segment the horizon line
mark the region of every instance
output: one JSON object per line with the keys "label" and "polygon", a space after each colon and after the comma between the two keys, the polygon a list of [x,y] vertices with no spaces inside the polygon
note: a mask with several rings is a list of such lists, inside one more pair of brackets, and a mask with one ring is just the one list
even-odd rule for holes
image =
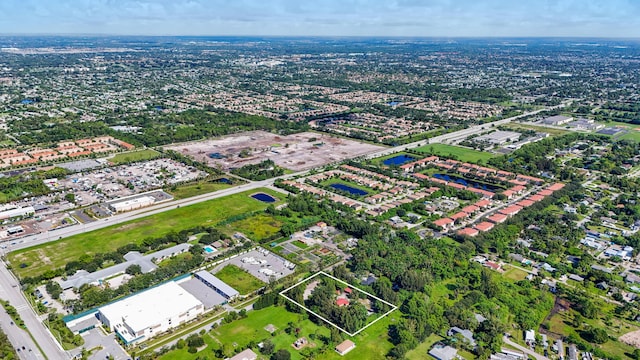
{"label": "horizon line", "polygon": [[539,35],[505,36],[501,35],[461,36],[431,35],[292,35],[246,34],[242,35],[188,34],[132,34],[98,33],[0,33],[0,37],[18,36],[19,37],[34,37],[38,36],[51,37],[81,37],[85,36],[98,37],[149,37],[153,38],[184,37],[208,37],[231,38],[247,38],[252,37],[275,38],[366,38],[389,39],[582,39],[605,40],[640,40],[640,37],[631,37],[576,35],[569,36],[563,35]]}

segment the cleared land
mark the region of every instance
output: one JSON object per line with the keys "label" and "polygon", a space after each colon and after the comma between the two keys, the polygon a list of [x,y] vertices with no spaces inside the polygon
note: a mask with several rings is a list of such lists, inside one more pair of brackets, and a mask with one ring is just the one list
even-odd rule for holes
{"label": "cleared land", "polygon": [[494,156],[493,154],[462,147],[444,144],[430,144],[414,149],[417,151],[427,154],[448,157],[453,157],[464,162],[468,162],[479,163],[477,162],[485,163]]}
{"label": "cleared land", "polygon": [[142,149],[144,150],[139,150],[131,152],[117,154],[108,160],[115,164],[119,164],[149,160],[159,157],[161,155],[158,151],[151,149]]}
{"label": "cleared land", "polygon": [[223,228],[221,230],[229,234],[230,236],[237,231],[242,233],[251,239],[259,242],[269,238],[279,232],[282,225],[282,222],[266,214],[258,214],[242,220],[239,220],[227,225]]}
{"label": "cleared land", "polygon": [[[192,157],[207,164],[212,167],[220,166],[224,169],[238,168],[248,164],[256,164],[267,159],[273,160],[278,166],[295,171],[303,170],[382,150],[384,147],[373,145],[339,137],[310,132],[306,132],[284,136],[269,133],[262,131],[254,131],[245,133],[231,135],[216,139],[174,145],[167,148]],[[241,152],[244,157],[240,157]],[[211,154],[215,154],[212,159]]]}
{"label": "cleared land", "polygon": [[518,123],[510,123],[502,125],[510,129],[516,130],[532,130],[538,132],[547,133],[553,136],[558,136],[566,134],[572,132],[571,130],[566,130],[550,127]]}
{"label": "cleared land", "polygon": [[[15,273],[21,277],[28,276],[38,276],[48,271],[63,267],[67,262],[78,259],[84,255],[113,251],[122,246],[129,243],[140,243],[144,238],[161,236],[172,231],[179,231],[191,228],[197,225],[213,226],[231,217],[249,212],[263,210],[269,205],[250,197],[256,190],[244,192],[183,207],[86,233],[10,253],[9,258]],[[262,188],[257,190],[278,197],[282,194],[269,189]],[[22,269],[19,265],[23,263],[28,265]]]}
{"label": "cleared land", "polygon": [[197,183],[180,186],[174,190],[168,190],[169,193],[174,196],[175,199],[182,199],[196,196],[229,188],[236,185],[232,185],[219,182],[210,182],[202,181]]}
{"label": "cleared land", "polygon": [[252,275],[238,267],[234,265],[228,265],[214,275],[230,286],[238,291],[241,295],[245,295],[257,290],[265,284]]}

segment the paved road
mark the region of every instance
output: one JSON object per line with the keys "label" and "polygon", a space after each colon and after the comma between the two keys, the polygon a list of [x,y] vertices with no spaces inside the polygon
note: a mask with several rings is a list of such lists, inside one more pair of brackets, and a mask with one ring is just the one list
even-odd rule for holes
{"label": "paved road", "polygon": [[[19,290],[19,285],[17,280],[6,268],[4,261],[0,265],[0,297],[10,302],[10,304],[16,308],[21,318],[42,349],[47,358],[54,360],[61,359],[68,359],[69,357],[52,336],[42,323],[24,296]],[[21,358],[26,359],[43,359],[45,358],[39,351],[29,336],[21,329],[14,325],[6,327],[3,322],[3,327],[7,333],[15,348],[25,346],[27,354],[21,349]],[[28,349],[32,350],[30,353]]]}
{"label": "paved road", "polygon": [[[13,245],[7,244],[6,252],[24,248],[60,239],[95,230],[109,226],[159,213],[182,206],[186,206],[217,198],[272,185],[276,179],[285,179],[303,175],[308,171],[302,171],[267,180],[252,182],[235,187],[208,194],[162,204],[113,216],[109,218],[85,224],[80,224],[57,230],[50,231],[21,238]],[[5,290],[2,294],[8,298],[13,305],[17,307],[26,325],[49,358],[54,359],[65,359],[70,357],[61,348],[41,322],[20,291],[12,286],[18,284],[16,279],[7,270],[5,264],[0,263],[0,287]],[[455,132],[438,136],[430,139],[386,149],[366,156],[368,158],[383,156],[407,149],[432,143],[438,143],[471,135],[482,131],[492,126],[505,124],[523,117],[534,115],[540,112],[563,106],[565,104],[554,107],[546,108],[490,123],[475,126]],[[11,339],[18,341],[15,345],[21,344],[17,339],[25,338],[16,332],[11,335]]]}
{"label": "paved road", "polygon": [[538,360],[550,360],[549,358],[539,354],[519,344],[512,341],[509,337],[505,336],[504,335],[503,339],[505,343],[527,354],[532,356]]}

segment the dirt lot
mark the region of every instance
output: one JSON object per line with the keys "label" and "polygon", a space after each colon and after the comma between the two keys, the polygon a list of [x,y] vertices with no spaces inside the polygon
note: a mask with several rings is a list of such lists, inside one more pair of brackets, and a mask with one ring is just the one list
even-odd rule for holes
{"label": "dirt lot", "polygon": [[[231,135],[222,138],[174,145],[166,148],[188,155],[213,167],[219,166],[226,170],[260,162],[267,159],[273,160],[277,165],[295,171],[299,171],[366,154],[384,149],[383,147],[317,133],[307,132],[285,136],[281,136],[262,131],[256,131]],[[238,156],[244,151],[246,157],[242,158]]]}
{"label": "dirt lot", "polygon": [[623,335],[618,339],[622,342],[635,347],[639,347],[640,349],[640,330],[636,331],[630,332],[628,333]]}

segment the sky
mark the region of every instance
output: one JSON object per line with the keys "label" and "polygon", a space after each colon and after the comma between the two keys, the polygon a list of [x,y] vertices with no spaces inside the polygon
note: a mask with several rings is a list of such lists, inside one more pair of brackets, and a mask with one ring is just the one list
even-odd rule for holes
{"label": "sky", "polygon": [[640,0],[225,0],[0,0],[0,34],[102,34],[125,35],[242,35],[313,36],[378,36],[495,37],[611,37],[640,38]]}

